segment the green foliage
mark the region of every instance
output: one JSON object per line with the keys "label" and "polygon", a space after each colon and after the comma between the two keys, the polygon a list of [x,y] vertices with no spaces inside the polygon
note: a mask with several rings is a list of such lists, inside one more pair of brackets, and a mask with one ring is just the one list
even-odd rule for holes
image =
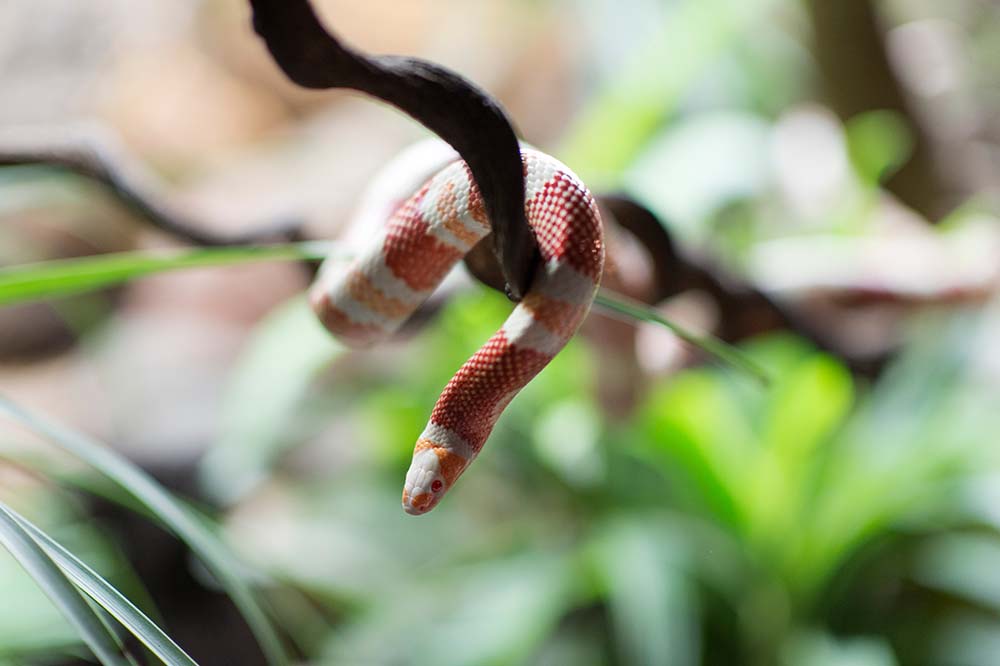
{"label": "green foliage", "polygon": [[847,142],[850,157],[858,174],[864,181],[872,186],[876,186],[890,177],[906,162],[912,152],[914,140],[912,131],[898,114],[890,111],[876,111],[857,115],[846,124]]}
{"label": "green foliage", "polygon": [[169,666],[195,666],[195,662],[185,653],[157,626],[121,593],[79,559],[34,525],[11,510],[0,506],[0,517],[14,521],[24,534],[30,537],[62,572],[69,581],[88,596],[142,642],[151,652]]}
{"label": "green foliage", "polygon": [[254,488],[281,453],[290,446],[292,417],[306,396],[319,370],[331,363],[342,350],[316,320],[304,297],[298,297],[278,308],[258,325],[254,336],[247,344],[235,367],[222,411],[220,433],[216,444],[209,452],[201,467],[205,485],[215,497],[231,502],[245,495]]}
{"label": "green foliage", "polygon": [[327,243],[301,243],[269,246],[253,246],[187,249],[156,253],[148,251],[115,253],[81,258],[50,261],[0,268],[0,306],[31,300],[49,299],[83,293],[116,285],[163,271],[197,267],[229,265],[254,261],[282,261],[320,259],[335,251],[335,247]]}
{"label": "green foliage", "polygon": [[18,561],[44,591],[102,663],[107,666],[128,666],[132,662],[123,655],[120,641],[104,620],[86,601],[67,576],[17,517],[4,506],[0,505],[0,542]]}
{"label": "green foliage", "polygon": [[230,595],[250,626],[272,664],[286,663],[283,647],[270,622],[256,600],[244,577],[244,572],[225,546],[208,530],[203,522],[194,516],[146,473],[111,450],[74,431],[68,429],[45,418],[22,409],[0,395],[0,414],[19,423],[92,466],[111,480],[141,506],[162,522],[164,526],[185,542],[200,558]]}

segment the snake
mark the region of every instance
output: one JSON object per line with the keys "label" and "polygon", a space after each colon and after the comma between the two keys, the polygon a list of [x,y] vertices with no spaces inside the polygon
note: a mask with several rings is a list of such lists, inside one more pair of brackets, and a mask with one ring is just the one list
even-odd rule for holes
{"label": "snake", "polygon": [[[415,446],[402,493],[402,507],[409,515],[424,515],[436,506],[480,452],[504,409],[571,339],[588,313],[601,280],[604,263],[604,242],[601,218],[593,195],[568,167],[540,150],[521,145],[526,217],[539,246],[540,262],[530,287],[497,332],[461,366],[443,389]],[[440,284],[459,261],[492,230],[484,202],[467,164],[454,154],[438,150],[430,159],[419,158],[434,152],[425,148],[411,152],[386,169],[382,190],[412,188],[400,204],[382,191],[368,209],[368,217],[384,216],[376,233],[362,227],[363,245],[350,262],[327,258],[309,292],[309,302],[324,327],[348,348],[369,348],[391,336]],[[418,165],[448,162],[422,184],[412,185]]]}

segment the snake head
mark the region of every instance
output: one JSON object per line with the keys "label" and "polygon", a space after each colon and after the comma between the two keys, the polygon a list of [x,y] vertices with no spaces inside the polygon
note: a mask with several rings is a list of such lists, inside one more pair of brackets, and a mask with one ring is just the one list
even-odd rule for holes
{"label": "snake head", "polygon": [[403,493],[402,501],[404,510],[411,515],[420,515],[428,512],[435,506],[446,491],[448,486],[443,473],[438,455],[433,447],[415,452],[411,465],[407,473]]}

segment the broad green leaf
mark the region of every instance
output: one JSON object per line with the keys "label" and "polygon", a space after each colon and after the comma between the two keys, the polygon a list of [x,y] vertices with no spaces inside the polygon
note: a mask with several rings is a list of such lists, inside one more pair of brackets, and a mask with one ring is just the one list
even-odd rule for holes
{"label": "broad green leaf", "polygon": [[699,629],[693,589],[690,583],[690,572],[685,570],[686,550],[658,525],[649,521],[615,520],[598,532],[593,545],[593,562],[606,593],[617,645],[620,651],[620,664],[670,664],[674,666],[694,665],[700,662]]}
{"label": "broad green leaf", "polygon": [[30,535],[71,581],[134,635],[168,666],[197,666],[195,662],[158,627],[114,587],[71,553],[34,525],[9,509],[8,514],[15,519],[23,530]]}
{"label": "broad green leaf", "polygon": [[320,325],[303,297],[295,297],[277,308],[258,325],[237,363],[223,403],[220,436],[215,446],[208,451],[201,470],[207,487],[223,501],[231,502],[242,496],[268,475],[267,471],[279,455],[295,442],[294,416],[318,371],[330,363],[343,349]]}
{"label": "broad green leaf", "polygon": [[107,628],[98,615],[88,604],[63,572],[4,505],[0,505],[0,542],[19,562],[63,614],[104,666],[128,666],[129,662],[123,655],[115,635]]}
{"label": "broad green leaf", "polygon": [[176,269],[227,265],[259,261],[286,261],[320,259],[335,251],[337,247],[330,243],[309,242],[294,244],[186,249],[166,251],[143,251],[115,253],[72,259],[64,259],[0,268],[0,306],[32,300],[47,299],[72,295],[108,287],[141,277]]}
{"label": "broad green leaf", "polygon": [[164,526],[186,543],[198,556],[232,598],[255,635],[271,664],[286,664],[287,660],[280,639],[243,577],[242,566],[223,544],[209,530],[167,491],[146,473],[108,448],[78,433],[34,413],[28,412],[0,395],[0,413],[21,424],[94,467],[114,481],[158,518]]}
{"label": "broad green leaf", "polygon": [[853,398],[852,380],[849,371],[833,358],[825,355],[816,355],[782,375],[774,385],[771,393],[762,435],[763,443],[769,447],[788,465],[793,465],[809,454],[843,422],[849,412]]}
{"label": "broad green leaf", "polygon": [[663,462],[664,473],[670,478],[683,482],[697,490],[701,497],[701,506],[707,507],[724,523],[733,527],[743,523],[745,507],[741,506],[743,480],[747,472],[746,466],[756,442],[745,414],[719,377],[708,371],[691,371],[680,374],[664,387],[652,393],[640,415],[640,424],[649,449],[668,453],[668,460]]}

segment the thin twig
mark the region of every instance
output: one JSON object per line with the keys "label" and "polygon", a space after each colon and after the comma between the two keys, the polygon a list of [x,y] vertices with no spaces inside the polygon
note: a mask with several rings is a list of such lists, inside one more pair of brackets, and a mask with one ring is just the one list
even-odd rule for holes
{"label": "thin twig", "polygon": [[92,180],[102,185],[120,202],[141,219],[159,230],[177,238],[199,246],[228,246],[304,240],[299,223],[274,222],[236,234],[222,234],[208,230],[208,226],[189,217],[172,204],[164,194],[165,188],[143,162],[128,152],[111,132],[92,127],[67,130],[47,129],[30,129],[0,134],[0,166],[42,165],[68,171]]}
{"label": "thin twig", "polygon": [[654,268],[655,296],[650,300],[658,302],[688,291],[699,291],[709,295],[721,316],[715,334],[724,342],[734,344],[768,332],[787,330],[809,340],[820,349],[838,356],[856,373],[872,377],[880,371],[884,358],[872,359],[855,358],[789,308],[754,286],[734,276],[705,258],[690,256],[677,247],[663,222],[647,208],[624,194],[599,196],[600,204],[610,212],[610,221],[633,234],[646,248],[653,260]]}

